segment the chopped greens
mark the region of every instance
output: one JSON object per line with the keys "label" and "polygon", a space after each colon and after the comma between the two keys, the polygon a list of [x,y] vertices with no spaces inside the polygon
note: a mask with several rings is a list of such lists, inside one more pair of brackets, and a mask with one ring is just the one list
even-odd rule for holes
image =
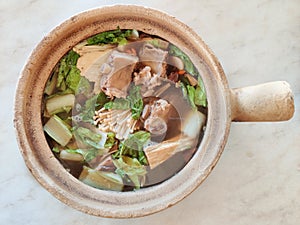
{"label": "chopped greens", "polygon": [[140,189],[141,186],[140,177],[145,175],[147,171],[146,170],[145,166],[142,165],[138,160],[138,159],[125,156],[123,156],[115,160],[113,160],[113,162],[117,169],[116,168],[116,173],[120,175],[123,179],[126,174],[133,183],[136,189]]}
{"label": "chopped greens", "polygon": [[123,156],[123,155],[128,156],[132,158],[137,158],[138,161],[143,165],[147,165],[148,163],[147,159],[143,151],[143,148],[146,143],[150,140],[150,133],[145,131],[139,131],[137,132],[132,134],[127,138],[129,139],[124,140],[119,146],[118,153],[117,151],[114,155],[113,154],[114,158],[119,158]]}
{"label": "chopped greens", "polygon": [[194,76],[198,75],[198,73],[196,69],[193,64],[189,58],[184,52],[174,45],[171,44],[169,47],[169,52],[170,54],[179,58],[183,61],[185,70],[189,73]]}
{"label": "chopped greens", "polygon": [[88,162],[95,158],[97,155],[102,154],[103,154],[103,151],[101,151],[98,149],[66,149],[68,150],[64,150],[68,153],[75,154],[79,154],[83,157],[84,161]]}
{"label": "chopped greens", "polygon": [[193,86],[189,85],[187,85],[187,88],[188,98],[192,107],[192,108],[196,109],[195,100],[195,88]]}
{"label": "chopped greens", "polygon": [[87,39],[87,41],[88,45],[107,44],[114,44],[123,45],[127,44],[127,38],[132,36],[133,32],[133,30],[121,30],[119,27],[118,29],[101,33]]}
{"label": "chopped greens", "polygon": [[131,109],[133,119],[138,120],[142,112],[143,108],[143,102],[142,97],[140,91],[140,87],[138,86],[132,86],[126,99],[121,98],[117,98],[113,101],[107,103],[103,106],[107,109],[115,109],[122,110]]}
{"label": "chopped greens", "polygon": [[95,113],[96,108],[101,107],[108,101],[107,96],[102,92],[101,92],[97,95],[95,95],[85,101],[84,106],[80,108],[80,113],[75,116],[73,116],[73,120],[77,121],[81,121],[89,123],[93,123],[94,122],[93,117]]}
{"label": "chopped greens", "polygon": [[111,172],[107,172],[95,170],[90,168],[84,165],[82,173],[80,175],[79,180],[86,184],[96,188],[109,190],[118,191],[122,191],[122,190],[124,186],[122,179],[122,177],[118,174]]}
{"label": "chopped greens", "polygon": [[198,79],[198,85],[195,91],[195,104],[199,106],[207,107],[207,98],[203,83],[200,77]]}
{"label": "chopped greens", "polygon": [[75,52],[72,50],[70,51],[69,51],[67,55],[66,55],[61,59],[60,64],[58,71],[57,85],[56,83],[57,88],[58,88],[63,91],[67,89],[69,84],[70,85],[73,87],[74,87],[74,83],[78,83],[79,82],[78,78],[75,79],[74,81],[69,79],[69,81],[67,81],[67,77],[71,72],[71,76],[76,77],[77,77],[78,70],[78,69],[76,66],[77,61],[80,56]]}
{"label": "chopped greens", "polygon": [[100,149],[104,148],[104,147],[101,142],[102,136],[100,133],[96,133],[92,131],[89,129],[82,127],[78,127],[74,129],[73,133],[76,140],[77,141],[81,142],[80,143],[93,148]]}
{"label": "chopped greens", "polygon": [[142,112],[143,108],[143,102],[142,97],[140,91],[140,87],[138,86],[133,86],[130,90],[129,94],[128,99],[130,102],[130,106],[132,114],[132,118],[136,120],[139,119],[140,116]]}
{"label": "chopped greens", "polygon": [[114,146],[116,141],[115,138],[115,134],[113,132],[109,132],[108,134],[107,132],[107,137],[106,141],[104,145],[105,148],[109,148],[109,149],[113,147]]}

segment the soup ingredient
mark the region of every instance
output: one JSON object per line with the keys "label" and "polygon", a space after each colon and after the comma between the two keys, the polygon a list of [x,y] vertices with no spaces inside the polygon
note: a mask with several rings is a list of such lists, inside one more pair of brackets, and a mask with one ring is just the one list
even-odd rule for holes
{"label": "soup ingredient", "polygon": [[64,95],[57,95],[47,99],[46,104],[46,109],[48,114],[51,115],[56,114],[62,112],[69,112],[72,108],[74,104],[75,100],[75,96],[72,94],[66,94]]}
{"label": "soup ingredient", "polygon": [[50,118],[44,126],[44,131],[59,144],[62,146],[64,146],[68,144],[72,137],[72,134],[69,128],[68,124],[67,124],[61,119],[56,115],[54,115],[50,117]]}
{"label": "soup ingredient", "polygon": [[200,106],[207,107],[207,100],[206,93],[204,87],[203,81],[199,78],[198,79],[198,85],[195,90],[195,98],[194,100],[196,105]]}
{"label": "soup ingredient", "polygon": [[135,72],[134,75],[134,81],[135,85],[137,85],[141,86],[141,93],[143,97],[146,97],[151,96],[155,93],[154,89],[162,84],[162,79],[159,74],[151,73],[151,67],[149,66],[145,66],[139,73]]}
{"label": "soup ingredient", "polygon": [[[149,131],[153,136],[161,135],[165,134],[167,131],[167,127],[168,117],[171,105],[165,100],[161,99],[159,99],[149,104],[147,108],[143,108],[149,111],[149,113],[145,112],[144,118],[146,118],[144,124],[145,129]],[[149,114],[148,116],[146,115]]]}
{"label": "soup ingredient", "polygon": [[181,137],[182,136],[177,136],[173,138],[153,145],[147,146],[144,150],[144,152],[147,158],[150,168],[153,169],[164,162],[172,156],[179,152],[189,149],[193,146],[193,144],[194,140],[191,138],[187,136]]}
{"label": "soup ingredient", "polygon": [[61,150],[59,153],[59,155],[60,159],[65,160],[73,161],[77,161],[81,162],[85,160],[84,159],[83,154],[79,153],[75,150]]}
{"label": "soup ingredient", "polygon": [[82,173],[80,175],[79,180],[83,182],[84,183],[96,188],[103,189],[118,191],[122,190],[124,186],[122,178],[119,174],[111,172],[107,172],[99,171],[92,169],[84,165]]}
{"label": "soup ingredient", "polygon": [[73,132],[76,141],[83,145],[84,145],[87,147],[92,147],[98,149],[104,148],[105,140],[106,142],[106,137],[103,135],[99,133],[93,132],[91,130],[84,127],[76,127]]}
{"label": "soup ingredient", "polygon": [[88,45],[105,44],[114,44],[123,45],[127,44],[127,38],[135,39],[139,36],[137,31],[135,30],[121,30],[119,27],[118,29],[110,31],[103,32],[96,35],[92,37],[87,39],[87,43]]}
{"label": "soup ingredient", "polygon": [[107,95],[111,97],[126,98],[127,94],[127,90],[131,82],[131,74],[138,60],[138,57],[130,54],[124,53],[117,51],[113,51],[109,57],[108,62],[102,65],[101,70],[102,74],[101,75],[101,83],[100,83],[102,91]]}
{"label": "soup ingredient", "polygon": [[191,110],[186,116],[181,129],[183,134],[184,134],[189,137],[193,138],[197,138],[197,137],[201,131],[201,130],[204,126],[206,122],[206,115],[196,110]]}
{"label": "soup ingredient", "polygon": [[143,102],[142,97],[140,91],[141,88],[138,86],[132,86],[130,89],[129,94],[126,99],[119,99],[117,98],[110,102],[104,105],[105,109],[113,109],[122,110],[131,109],[132,117],[132,118],[136,120],[139,119],[143,109]]}
{"label": "soup ingredient", "polygon": [[113,158],[119,158],[123,156],[128,156],[132,158],[136,158],[142,165],[147,165],[148,163],[143,150],[144,146],[150,141],[150,133],[145,131],[137,131],[129,136],[129,137],[122,142],[120,144],[117,152],[113,154]]}
{"label": "soup ingredient", "polygon": [[166,58],[168,54],[168,52],[158,48],[156,48],[152,45],[151,44],[146,42],[147,43],[144,43],[139,52],[139,57],[142,62],[147,66],[151,67],[151,68],[153,72],[154,73],[162,77],[165,77],[166,75]]}
{"label": "soup ingredient", "polygon": [[193,64],[189,58],[184,52],[174,45],[171,44],[169,47],[169,51],[170,55],[175,56],[181,59],[184,65],[184,69],[190,74],[195,76],[195,75],[199,74],[198,73]]}
{"label": "soup ingredient", "polygon": [[117,167],[116,172],[118,174],[122,177],[125,178],[126,175],[134,185],[135,189],[139,189],[143,184],[144,176],[145,176],[147,172],[145,167],[135,158],[127,157],[128,156],[123,156],[118,159],[114,160],[113,161],[114,165]]}
{"label": "soup ingredient", "polygon": [[80,81],[76,79],[77,80],[69,79],[67,82],[67,78],[70,73],[74,78],[76,75],[77,72],[78,74],[78,69],[76,66],[77,61],[79,57],[79,55],[75,52],[71,50],[71,51],[67,52],[69,53],[63,57],[60,62],[58,73],[57,83],[56,87],[63,91],[67,89],[67,84],[71,84],[74,88],[75,84],[73,83],[77,83]]}
{"label": "soup ingredient", "polygon": [[185,70],[184,69],[184,64],[182,60],[178,57],[174,56],[169,56],[168,61],[170,65],[174,66],[180,70],[181,71]]}
{"label": "soup ingredient", "polygon": [[94,117],[96,109],[103,106],[103,105],[109,101],[109,100],[106,95],[102,92],[101,92],[98,94],[93,96],[85,101],[85,102],[82,107],[79,103],[79,107],[77,110],[79,113],[73,116],[73,120],[77,122],[85,122],[89,123],[94,124]]}
{"label": "soup ingredient", "polygon": [[107,132],[112,132],[116,134],[116,138],[120,140],[126,139],[130,133],[133,133],[134,129],[135,126],[137,121],[132,118],[132,115],[130,110],[129,109],[125,110],[121,110],[113,109],[105,110],[107,109],[103,108],[96,112],[96,116],[94,117],[95,121],[94,123],[100,131]]}

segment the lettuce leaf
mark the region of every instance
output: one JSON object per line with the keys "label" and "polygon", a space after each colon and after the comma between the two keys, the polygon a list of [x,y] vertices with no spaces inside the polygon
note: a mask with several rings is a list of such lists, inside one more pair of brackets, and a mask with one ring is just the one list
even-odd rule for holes
{"label": "lettuce leaf", "polygon": [[207,98],[206,93],[204,87],[204,85],[200,77],[198,79],[198,84],[195,90],[195,96],[194,101],[196,105],[200,106],[207,107]]}
{"label": "lettuce leaf", "polygon": [[113,132],[109,132],[108,134],[107,132],[107,137],[106,141],[104,145],[105,148],[109,148],[109,149],[113,147],[114,146],[116,141],[115,138],[115,134]]}
{"label": "lettuce leaf", "polygon": [[118,29],[101,33],[93,36],[87,39],[87,43],[88,45],[107,44],[114,44],[123,45],[127,44],[127,38],[131,36],[133,31],[134,30],[121,30],[118,26]]}
{"label": "lettuce leaf", "polygon": [[73,133],[76,140],[87,146],[92,147],[98,149],[103,149],[104,147],[100,142],[102,138],[102,135],[94,132],[89,129],[82,127],[78,127],[74,129]]}
{"label": "lettuce leaf", "polygon": [[69,153],[78,154],[82,155],[84,159],[85,162],[89,162],[93,159],[98,155],[104,153],[101,150],[97,149],[67,149],[66,151]]}
{"label": "lettuce leaf", "polygon": [[142,96],[140,92],[140,87],[138,86],[133,86],[130,90],[129,94],[128,99],[130,102],[130,106],[132,114],[132,118],[136,120],[138,120],[143,110],[143,103]]}
{"label": "lettuce leaf", "polygon": [[[56,87],[63,91],[67,89],[67,83],[71,84],[70,83],[70,78],[68,82],[67,81],[67,77],[72,69],[72,76],[77,76],[78,70],[76,67],[77,61],[80,56],[79,54],[72,50],[70,50],[60,61],[60,63],[58,71],[58,75],[57,80]],[[80,75],[80,70],[79,73]]]}
{"label": "lettuce leaf", "polygon": [[138,120],[143,110],[143,103],[142,96],[140,92],[140,87],[138,86],[132,86],[129,91],[129,94],[126,99],[120,98],[115,98],[114,101],[109,102],[104,105],[105,109],[111,109],[124,110],[131,109],[132,117],[133,119]]}
{"label": "lettuce leaf", "polygon": [[144,176],[147,172],[145,166],[143,166],[136,158],[132,158],[125,156],[123,156],[118,159],[112,161],[116,167],[117,168],[115,172],[120,175],[124,180],[126,174],[135,186],[136,189],[139,189],[141,186],[140,177]]}
{"label": "lettuce leaf", "polygon": [[149,163],[148,162],[143,150],[143,146],[150,140],[150,133],[145,131],[139,131],[130,135],[127,139],[120,143],[118,151],[112,155],[115,158],[119,158],[123,156],[128,156],[132,158],[136,158],[142,165],[146,165]]}
{"label": "lettuce leaf", "polygon": [[175,56],[179,58],[183,61],[185,70],[190,74],[194,76],[198,75],[198,71],[196,69],[188,56],[182,51],[177,47],[174,45],[170,44],[169,49],[169,54]]}
{"label": "lettuce leaf", "polygon": [[[102,107],[108,100],[107,96],[102,92],[101,92],[97,95],[95,95],[85,101],[84,105],[81,108],[79,114],[77,114],[77,115],[73,117],[73,119],[76,123],[76,121],[81,121],[93,124],[94,122],[93,117],[95,114],[95,110],[96,112],[97,108]],[[74,118],[75,117],[76,117],[76,119]]]}

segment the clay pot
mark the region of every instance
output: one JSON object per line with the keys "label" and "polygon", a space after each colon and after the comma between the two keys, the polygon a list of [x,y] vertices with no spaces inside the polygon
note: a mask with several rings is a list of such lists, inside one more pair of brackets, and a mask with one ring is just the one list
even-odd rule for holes
{"label": "clay pot", "polygon": [[[219,159],[226,143],[232,121],[280,121],[290,119],[294,112],[293,96],[288,84],[282,81],[274,82],[245,88],[229,89],[222,67],[212,52],[196,33],[184,24],[173,17],[159,11],[138,6],[121,5],[97,9],[85,12],[71,18],[56,28],[42,40],[32,53],[20,77],[15,98],[15,115],[14,120],[19,146],[27,166],[39,183],[57,198],[68,205],[83,212],[98,216],[120,218],[138,217],[154,213],[173,205],[185,197],[201,184],[210,173]],[[201,74],[207,91],[208,107],[208,119],[204,137],[198,150],[189,162],[178,174],[158,185],[131,192],[119,192],[99,190],[84,184],[68,173],[54,156],[46,141],[43,130],[41,118],[41,105],[45,84],[53,68],[64,54],[79,42],[97,33],[116,29],[119,25],[120,29],[136,29],[153,35],[157,35],[180,47],[191,59]]]}

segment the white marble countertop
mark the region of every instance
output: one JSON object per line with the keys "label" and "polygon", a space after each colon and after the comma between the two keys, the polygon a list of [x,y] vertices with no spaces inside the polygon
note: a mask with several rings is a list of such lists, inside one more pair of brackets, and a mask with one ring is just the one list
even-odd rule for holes
{"label": "white marble countertop", "polygon": [[[0,184],[0,223],[8,225],[23,224],[37,225],[60,224],[84,225],[89,224],[126,225],[151,224],[194,224],[217,225],[278,224],[291,225],[300,224],[300,61],[300,0],[281,1],[277,0],[272,1],[262,0],[244,1],[226,0],[222,1],[212,0],[177,0],[128,1],[66,0],[62,1],[48,0],[39,1],[35,0],[0,0],[0,90],[1,107],[0,116],[0,165],[1,169]],[[33,47],[54,27],[72,15],[87,9],[115,3],[147,5],[170,13],[189,25],[198,33],[217,55],[224,69],[231,87],[238,87],[283,79],[290,83],[295,95],[296,113],[291,121],[276,123],[233,123],[228,141],[223,154],[216,167],[206,181],[188,197],[176,205],[159,213],[142,218],[123,220],[100,218],[81,213],[61,203],[37,183],[26,167],[17,145],[13,125],[13,103],[16,84],[20,72]]]}

